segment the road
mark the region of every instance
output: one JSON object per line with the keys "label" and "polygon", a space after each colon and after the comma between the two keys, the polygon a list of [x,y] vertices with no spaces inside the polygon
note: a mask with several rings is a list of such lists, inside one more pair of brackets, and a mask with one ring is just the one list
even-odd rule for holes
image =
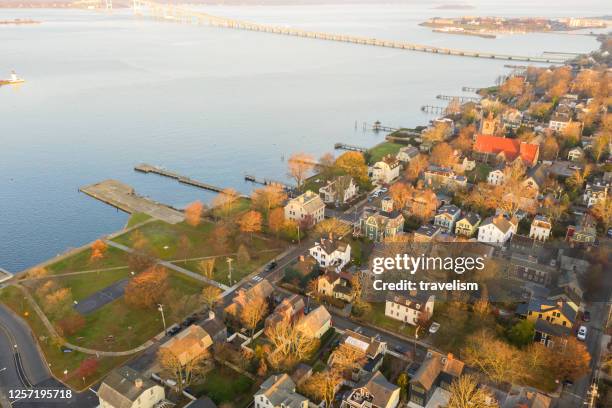
{"label": "road", "polygon": [[51,408],[68,406],[82,408],[94,407],[98,405],[98,400],[95,394],[89,391],[77,394],[70,400],[60,401],[33,401],[19,400],[9,401],[9,390],[14,389],[34,388],[41,389],[65,389],[67,388],[52,377],[45,361],[40,352],[32,333],[26,323],[16,316],[8,309],[0,303],[0,407],[11,406],[17,408]]}

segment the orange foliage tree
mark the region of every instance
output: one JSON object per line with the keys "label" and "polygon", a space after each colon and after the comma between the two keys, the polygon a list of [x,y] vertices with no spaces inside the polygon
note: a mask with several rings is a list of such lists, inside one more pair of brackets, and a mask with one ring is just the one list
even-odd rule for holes
{"label": "orange foliage tree", "polygon": [[304,153],[297,153],[292,155],[289,159],[288,164],[288,172],[289,176],[295,180],[298,188],[301,188],[302,184],[304,180],[314,167],[315,163],[314,157],[308,154]]}
{"label": "orange foliage tree", "polygon": [[262,225],[262,218],[261,213],[252,210],[247,212],[238,220],[238,224],[241,232],[247,233],[251,234],[251,240],[253,233],[261,231]]}
{"label": "orange foliage tree", "polygon": [[253,206],[261,211],[266,213],[266,215],[269,215],[271,209],[280,206],[287,197],[284,191],[281,186],[275,185],[269,185],[262,188],[254,190],[251,195]]}
{"label": "orange foliage tree", "polygon": [[186,223],[192,226],[196,226],[200,224],[202,215],[203,214],[204,206],[201,201],[194,201],[188,205],[185,209],[185,219]]}
{"label": "orange foliage tree", "polygon": [[130,279],[125,290],[125,297],[126,303],[135,307],[144,308],[151,308],[161,301],[169,286],[168,281],[168,273],[166,269],[160,266],[154,266]]}
{"label": "orange foliage tree", "polygon": [[91,252],[90,260],[93,261],[97,261],[103,259],[106,252],[108,248],[108,245],[101,239],[97,239],[91,246],[92,254]]}
{"label": "orange foliage tree", "polygon": [[274,208],[270,213],[268,217],[268,227],[270,231],[274,233],[278,237],[279,232],[281,231],[283,227],[285,222],[284,209],[282,208]]}

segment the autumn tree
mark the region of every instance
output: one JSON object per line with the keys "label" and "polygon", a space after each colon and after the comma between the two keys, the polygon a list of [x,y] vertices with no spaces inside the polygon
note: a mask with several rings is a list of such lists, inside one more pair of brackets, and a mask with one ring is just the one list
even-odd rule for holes
{"label": "autumn tree", "polygon": [[398,182],[391,185],[389,189],[389,194],[392,200],[393,200],[394,208],[401,211],[408,205],[413,196],[413,187],[404,183]]}
{"label": "autumn tree", "polygon": [[452,382],[449,390],[450,396],[447,408],[494,408],[499,407],[499,405],[495,400],[492,394],[485,389],[480,387],[479,386],[477,379],[473,374],[466,374],[457,378]]}
{"label": "autumn tree", "polygon": [[296,181],[298,189],[302,187],[302,183],[313,169],[315,164],[314,159],[311,155],[304,153],[296,153],[291,156],[288,161],[288,175]]}
{"label": "autumn tree", "polygon": [[519,76],[510,77],[500,86],[499,91],[501,97],[505,99],[509,99],[518,96],[522,94],[524,90],[525,82],[524,78]]}
{"label": "autumn tree", "polygon": [[28,270],[27,274],[27,278],[30,279],[40,280],[47,277],[49,273],[47,269],[42,267],[35,267]]}
{"label": "autumn tree", "polygon": [[233,208],[235,203],[240,197],[239,193],[235,190],[230,188],[226,188],[216,195],[212,202],[212,207],[218,211],[222,216],[229,216]]}
{"label": "autumn tree", "polygon": [[98,359],[92,356],[87,358],[81,362],[77,370],[77,375],[83,379],[83,382],[85,382],[85,379],[91,376],[96,373],[99,365]]}
{"label": "autumn tree", "polygon": [[191,242],[187,235],[183,234],[178,238],[177,249],[176,254],[178,258],[184,260],[182,261],[186,261],[190,253],[191,247]]}
{"label": "autumn tree", "polygon": [[332,407],[332,403],[334,399],[338,386],[342,380],[342,378],[339,373],[329,369],[319,372],[317,372],[312,375],[301,385],[300,390],[303,394],[315,401],[324,401],[326,407]]}
{"label": "autumn tree", "polygon": [[270,210],[281,205],[287,196],[282,187],[277,185],[269,185],[262,188],[254,190],[251,195],[253,207],[269,216]]}
{"label": "autumn tree", "polygon": [[211,233],[211,241],[212,245],[216,252],[221,254],[229,251],[230,241],[230,237],[231,233],[229,225],[225,223],[216,224]]}
{"label": "autumn tree", "polygon": [[435,164],[439,166],[446,167],[451,167],[456,162],[456,158],[453,148],[447,143],[438,143],[433,149],[430,157],[430,161]]}
{"label": "autumn tree", "polygon": [[330,236],[341,237],[351,232],[351,226],[344,222],[336,218],[328,218],[319,223],[315,226],[314,230],[319,236],[328,237]]}
{"label": "autumn tree", "polygon": [[244,324],[245,327],[251,330],[251,338],[253,334],[255,329],[262,319],[267,315],[268,311],[268,305],[265,298],[260,297],[256,297],[242,306],[239,317],[240,321]]}
{"label": "autumn tree", "polygon": [[609,152],[610,145],[612,144],[612,132],[604,130],[596,134],[592,144],[592,153],[594,158],[596,162],[599,162],[602,156],[605,152]]}
{"label": "autumn tree", "polygon": [[464,127],[460,130],[458,137],[452,141],[451,145],[456,149],[460,150],[464,153],[470,152],[472,150],[473,142],[473,138],[477,128],[473,125],[468,126]]}
{"label": "autumn tree", "polygon": [[606,231],[612,224],[612,197],[609,193],[605,198],[597,201],[591,208],[591,212],[598,220],[603,226]]}
{"label": "autumn tree", "polygon": [[566,342],[555,342],[554,345],[555,358],[550,361],[550,368],[555,374],[558,379],[575,381],[584,375],[589,372],[589,366],[591,357],[584,343],[580,342],[575,338],[570,336],[566,340]]}
{"label": "autumn tree", "polygon": [[108,245],[103,240],[99,239],[95,241],[94,241],[91,246],[91,252],[90,261],[94,262],[103,259],[105,255],[108,248]]}
{"label": "autumn tree", "polygon": [[284,209],[282,208],[274,208],[270,213],[268,217],[268,229],[278,237],[279,232],[282,230],[285,222]]}
{"label": "autumn tree", "polygon": [[61,335],[66,335],[70,336],[76,333],[84,327],[86,323],[84,317],[80,314],[76,312],[69,314],[57,322],[57,325],[61,331]]}
{"label": "autumn tree", "polygon": [[555,160],[559,152],[559,145],[555,137],[551,135],[547,136],[542,144],[542,158],[546,160]]}
{"label": "autumn tree", "polygon": [[349,175],[358,182],[361,183],[367,182],[368,178],[368,167],[364,156],[362,153],[354,151],[348,151],[338,157],[335,162],[335,167],[341,171]]}
{"label": "autumn tree", "polygon": [[356,368],[360,367],[366,359],[365,354],[361,350],[343,343],[338,346],[330,355],[329,364],[332,369],[340,373],[349,372]]}
{"label": "autumn tree", "polygon": [[140,308],[151,308],[160,302],[168,288],[168,273],[166,269],[160,266],[154,266],[141,273],[131,278],[126,287],[124,296],[126,303],[132,306]]}
{"label": "autumn tree", "polygon": [[428,128],[422,132],[422,140],[432,143],[436,142],[440,142],[446,139],[450,132],[450,128],[448,124],[443,122],[436,122],[434,126]]}
{"label": "autumn tree", "polygon": [[430,219],[434,215],[436,210],[438,206],[438,201],[437,197],[433,191],[428,189],[418,189],[420,190],[415,190],[415,194],[418,198],[418,200],[413,200],[410,210],[411,214],[420,220],[423,221]]}
{"label": "autumn tree", "polygon": [[278,359],[272,359],[272,361],[278,364],[279,362],[286,367],[291,367],[295,364],[308,358],[317,348],[319,343],[318,339],[308,335],[294,323],[287,319],[271,325],[265,331],[267,337],[273,345],[273,353],[277,355]]}
{"label": "autumn tree", "polygon": [[582,123],[570,121],[561,132],[562,139],[564,140],[566,145],[573,145],[577,144],[580,139],[582,132]]}
{"label": "autumn tree", "polygon": [[204,210],[204,206],[202,202],[198,201],[194,201],[185,207],[184,213],[185,215],[185,222],[193,227],[198,226],[201,222],[202,215]]}
{"label": "autumn tree", "polygon": [[591,173],[591,166],[586,166],[582,169],[576,169],[572,175],[566,180],[566,184],[574,190],[581,190],[588,178]]}
{"label": "autumn tree", "polygon": [[130,236],[130,242],[131,242],[133,251],[128,256],[128,266],[134,271],[138,272],[148,268],[154,264],[155,260],[154,255],[148,240],[140,230],[135,230]]}
{"label": "autumn tree", "polygon": [[218,287],[210,285],[206,285],[202,290],[201,297],[202,301],[208,310],[213,310],[215,305],[219,300],[221,295],[221,291]]}
{"label": "autumn tree", "polygon": [[244,265],[248,263],[251,259],[251,257],[247,248],[242,244],[238,247],[238,250],[236,256],[237,261],[239,265]]}
{"label": "autumn tree", "polygon": [[72,294],[70,288],[60,288],[50,292],[44,298],[43,305],[47,313],[53,316],[57,317],[61,317],[66,315],[72,310],[73,300]]}
{"label": "autumn tree", "polygon": [[209,279],[213,279],[215,264],[216,258],[212,257],[214,258],[209,258],[201,260],[198,264],[198,268],[202,274],[204,276]]}
{"label": "autumn tree", "polygon": [[413,158],[410,162],[407,168],[405,173],[406,179],[412,182],[416,181],[419,177],[422,172],[426,169],[429,164],[428,156],[420,154]]}
{"label": "autumn tree", "polygon": [[262,227],[262,218],[261,213],[251,210],[242,215],[238,221],[238,223],[241,232],[250,234],[252,240],[253,233],[261,231]]}
{"label": "autumn tree", "polygon": [[320,157],[317,164],[316,169],[319,173],[324,179],[328,179],[332,177],[335,171],[335,156],[331,153],[327,152]]}
{"label": "autumn tree", "polygon": [[182,341],[177,341],[169,346],[160,348],[157,355],[158,361],[164,372],[176,381],[178,389],[180,395],[185,387],[189,385],[196,380],[202,378],[205,372],[205,364],[210,355],[209,351],[203,351],[196,353],[185,353],[184,347]]}

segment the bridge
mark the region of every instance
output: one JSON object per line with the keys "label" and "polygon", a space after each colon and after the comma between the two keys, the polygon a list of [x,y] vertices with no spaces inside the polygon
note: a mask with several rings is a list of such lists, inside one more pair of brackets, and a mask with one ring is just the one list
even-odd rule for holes
{"label": "bridge", "polygon": [[446,55],[478,58],[553,64],[564,64],[571,56],[556,56],[552,55],[539,57],[461,50],[457,49],[417,44],[405,41],[389,40],[352,35],[347,35],[316,31],[312,31],[267,24],[262,24],[216,16],[203,12],[191,10],[185,7],[171,4],[163,4],[148,0],[132,0],[132,4],[135,14],[178,23],[204,25],[226,28],[262,32],[290,36],[348,43],[398,49]]}

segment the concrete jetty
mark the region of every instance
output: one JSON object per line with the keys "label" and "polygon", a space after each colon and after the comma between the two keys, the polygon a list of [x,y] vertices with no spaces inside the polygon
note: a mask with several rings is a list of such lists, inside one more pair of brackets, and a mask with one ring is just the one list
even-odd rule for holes
{"label": "concrete jetty", "polygon": [[144,213],[149,215],[154,218],[173,224],[184,221],[184,214],[177,210],[148,198],[138,195],[132,187],[117,180],[109,179],[98,183],[82,187],[78,190],[96,199],[128,213]]}

